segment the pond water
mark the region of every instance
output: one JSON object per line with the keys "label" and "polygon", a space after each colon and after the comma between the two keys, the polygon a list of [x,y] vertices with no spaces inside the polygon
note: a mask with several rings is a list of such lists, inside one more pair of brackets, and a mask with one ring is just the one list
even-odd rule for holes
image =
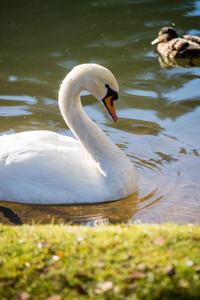
{"label": "pond water", "polygon": [[189,61],[181,60],[170,65],[159,57],[151,42],[157,35],[160,28],[164,26],[174,26],[180,35],[186,33],[200,36],[200,1],[155,1],[151,0],[137,1],[112,0],[108,1],[93,0],[83,1],[46,0],[40,1],[17,1],[7,0],[0,3],[1,42],[0,55],[0,134],[33,130],[47,129],[66,135],[72,135],[62,118],[57,103],[57,95],[60,83],[73,66],[86,62],[95,62],[107,67],[114,73],[120,88],[120,98],[115,104],[119,122],[114,123],[104,108],[90,95],[84,95],[82,99],[85,111],[109,137],[117,145],[126,153],[134,164],[138,174],[139,189],[137,193],[123,200],[99,205],[53,206],[25,205],[0,201],[0,222],[5,224],[42,223],[66,223],[91,224],[89,225],[129,222],[153,222],[200,223],[200,76],[200,61],[193,61],[192,68]]}

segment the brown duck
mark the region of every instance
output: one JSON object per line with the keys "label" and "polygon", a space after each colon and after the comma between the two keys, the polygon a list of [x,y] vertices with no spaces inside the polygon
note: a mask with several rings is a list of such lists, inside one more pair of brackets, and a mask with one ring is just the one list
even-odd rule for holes
{"label": "brown duck", "polygon": [[178,36],[175,30],[171,27],[163,27],[159,32],[159,34],[157,38],[150,43],[153,45],[157,43],[158,43],[157,49],[160,54],[163,55],[173,58],[190,58],[188,59],[196,58],[200,58],[200,37],[189,35],[183,35],[182,37],[178,37]]}

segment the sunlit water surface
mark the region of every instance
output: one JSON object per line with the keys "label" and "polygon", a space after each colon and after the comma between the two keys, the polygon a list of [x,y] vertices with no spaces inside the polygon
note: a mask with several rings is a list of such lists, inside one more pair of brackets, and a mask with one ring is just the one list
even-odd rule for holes
{"label": "sunlit water surface", "polygon": [[85,111],[129,157],[134,164],[138,174],[139,188],[137,193],[123,200],[102,204],[71,206],[51,206],[25,205],[0,201],[0,222],[8,224],[39,223],[55,223],[88,224],[92,225],[128,222],[155,222],[200,223],[200,124],[199,120],[200,110],[200,74],[199,61],[193,61],[192,67],[189,61],[168,62],[159,57],[150,42],[156,37],[160,28],[167,25],[174,26],[180,34],[186,33],[200,35],[200,10],[199,1],[155,1],[151,0],[137,1],[77,1],[73,3],[64,0],[56,1],[14,1],[11,7],[7,1],[1,2],[0,19],[1,26],[0,73],[0,134],[45,129],[72,136],[60,114],[57,103],[57,95],[60,83],[73,66],[85,62],[94,62],[104,65],[114,73],[120,86],[120,96],[116,104],[116,110],[119,118],[118,122],[113,123],[106,111],[91,95],[83,95],[82,99]]}

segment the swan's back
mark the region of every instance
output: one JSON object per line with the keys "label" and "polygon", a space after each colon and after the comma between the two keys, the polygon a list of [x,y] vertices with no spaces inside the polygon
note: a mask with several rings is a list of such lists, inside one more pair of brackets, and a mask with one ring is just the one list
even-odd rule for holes
{"label": "swan's back", "polygon": [[[0,199],[7,199],[8,201],[51,204],[56,203],[62,203],[91,202],[95,200],[94,197],[101,191],[101,187],[103,177],[99,172],[95,163],[79,142],[73,138],[62,136],[52,132],[44,131],[38,131],[34,132],[25,132],[1,137],[0,142],[1,149],[8,149],[1,152],[0,163],[0,182],[4,189],[0,189]],[[92,185],[95,192],[92,198],[87,196],[88,190]]]}

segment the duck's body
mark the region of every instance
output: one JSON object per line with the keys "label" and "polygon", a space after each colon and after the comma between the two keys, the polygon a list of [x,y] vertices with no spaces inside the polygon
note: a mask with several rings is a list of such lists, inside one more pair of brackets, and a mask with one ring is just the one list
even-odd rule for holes
{"label": "duck's body", "polygon": [[85,64],[76,67],[65,78],[61,86],[59,94],[59,104],[63,117],[77,139],[61,135],[48,131],[40,131],[24,132],[0,137],[0,200],[25,203],[42,204],[61,204],[82,203],[101,202],[117,200],[128,196],[135,192],[137,188],[137,178],[134,166],[122,151],[117,146],[112,143],[106,135],[85,113],[82,107],[80,99],[80,94],[81,90],[87,90],[92,93],[101,101],[102,99],[114,119],[117,119],[114,109],[113,102],[117,97],[118,87],[114,77],[110,71],[98,65],[92,64]]}
{"label": "duck's body", "polygon": [[159,34],[157,38],[153,41],[152,40],[152,45],[158,43],[157,49],[160,54],[172,58],[190,58],[188,59],[196,58],[200,58],[200,37],[189,35],[185,35],[181,37],[179,37],[174,29],[170,27],[163,27],[159,32]]}

